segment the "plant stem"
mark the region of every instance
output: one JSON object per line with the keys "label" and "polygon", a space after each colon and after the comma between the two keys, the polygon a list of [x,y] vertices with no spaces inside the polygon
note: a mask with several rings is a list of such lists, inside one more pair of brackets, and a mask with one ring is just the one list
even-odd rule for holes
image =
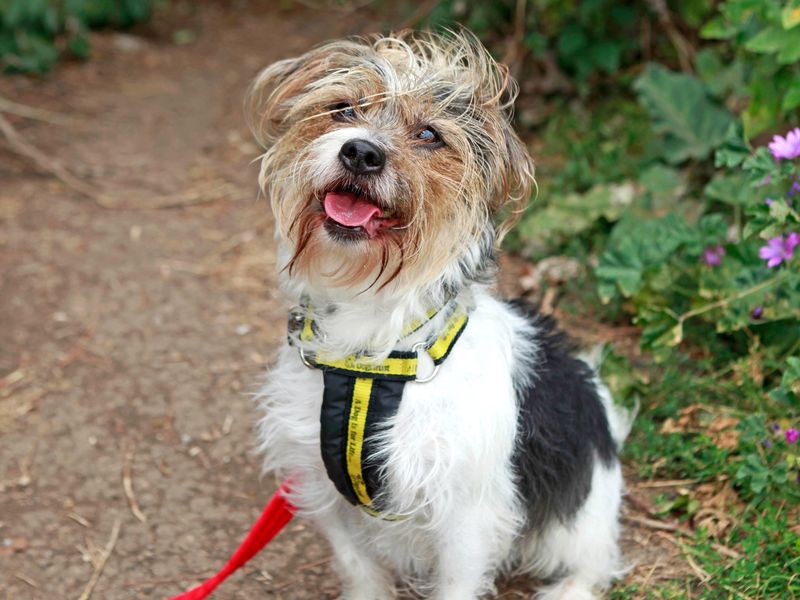
{"label": "plant stem", "polygon": [[681,326],[686,320],[724,306],[736,301],[740,300],[752,294],[762,290],[786,278],[788,271],[784,271],[767,280],[742,291],[731,297],[723,299],[689,311],[681,315],[676,319]]}

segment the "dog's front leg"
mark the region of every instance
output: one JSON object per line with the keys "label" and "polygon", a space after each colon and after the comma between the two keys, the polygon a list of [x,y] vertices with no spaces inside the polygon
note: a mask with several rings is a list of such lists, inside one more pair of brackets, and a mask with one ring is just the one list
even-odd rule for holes
{"label": "dog's front leg", "polygon": [[492,557],[499,537],[493,530],[494,523],[489,512],[477,507],[460,507],[452,512],[441,532],[440,542],[438,546],[438,562],[435,580],[436,585],[435,600],[474,600],[493,589],[492,573]]}
{"label": "dog's front leg", "polygon": [[333,511],[316,522],[327,538],[333,548],[335,568],[340,578],[342,586],[341,600],[389,600],[395,597],[395,591],[392,579],[387,571],[376,559],[374,555],[352,531],[359,531],[359,527],[349,527],[343,517]]}

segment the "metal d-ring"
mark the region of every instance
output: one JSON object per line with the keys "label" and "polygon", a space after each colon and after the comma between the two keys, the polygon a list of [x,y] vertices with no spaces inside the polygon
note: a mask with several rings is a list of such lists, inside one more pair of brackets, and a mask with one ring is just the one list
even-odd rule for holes
{"label": "metal d-ring", "polygon": [[311,369],[314,369],[315,367],[306,357],[303,348],[298,348],[299,352],[299,355],[301,360],[305,366]]}
{"label": "metal d-ring", "polygon": [[[432,372],[428,376],[423,378],[417,377],[414,381],[418,383],[425,383],[431,381],[437,374],[439,370],[440,365],[434,363],[434,367]],[[411,350],[419,356],[421,350],[427,352],[426,346],[424,342],[420,342],[414,345],[413,345]],[[419,358],[417,363],[419,366]]]}

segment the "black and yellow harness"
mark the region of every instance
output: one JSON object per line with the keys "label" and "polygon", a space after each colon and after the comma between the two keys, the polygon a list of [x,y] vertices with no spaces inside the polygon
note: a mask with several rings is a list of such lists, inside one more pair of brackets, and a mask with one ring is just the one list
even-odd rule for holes
{"label": "black and yellow harness", "polygon": [[[410,351],[393,351],[384,360],[376,360],[365,353],[354,354],[341,358],[330,358],[323,355],[311,355],[304,351],[302,344],[319,336],[311,307],[306,303],[292,310],[289,316],[289,343],[298,345],[301,358],[308,367],[319,369],[323,372],[324,386],[321,414],[321,452],[327,474],[339,492],[351,503],[373,515],[388,518],[378,505],[382,479],[382,462],[374,434],[385,430],[385,423],[397,413],[406,382],[413,381],[423,383],[433,378],[442,362],[446,359],[469,321],[465,308],[451,300],[442,309],[429,311],[426,320],[408,325],[401,339],[411,335],[440,313],[446,313],[445,325],[436,337],[414,345]],[[433,364],[431,372],[423,376],[418,375],[421,351],[427,353]]]}

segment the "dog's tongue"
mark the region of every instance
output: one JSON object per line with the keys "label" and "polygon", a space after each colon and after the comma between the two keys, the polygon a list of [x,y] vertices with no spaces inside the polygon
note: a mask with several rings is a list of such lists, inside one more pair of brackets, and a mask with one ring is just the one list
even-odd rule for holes
{"label": "dog's tongue", "polygon": [[328,192],[324,199],[324,208],[327,216],[342,225],[349,227],[362,227],[372,236],[380,225],[376,220],[382,216],[382,209],[352,193]]}

